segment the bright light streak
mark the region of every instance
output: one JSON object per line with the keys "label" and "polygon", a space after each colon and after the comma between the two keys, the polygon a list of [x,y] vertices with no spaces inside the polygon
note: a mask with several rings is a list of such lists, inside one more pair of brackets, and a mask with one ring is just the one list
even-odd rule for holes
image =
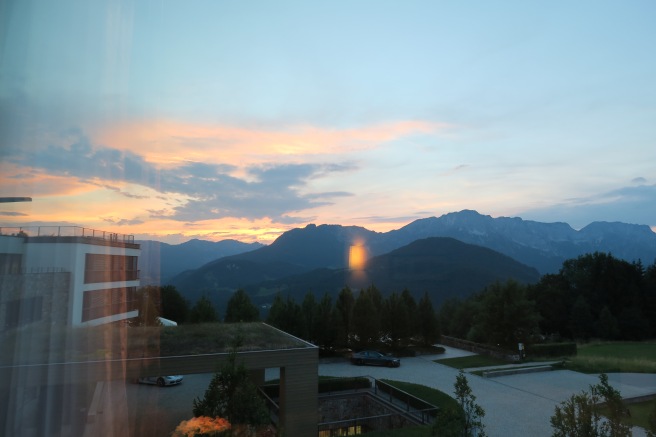
{"label": "bright light streak", "polygon": [[367,259],[367,255],[366,248],[361,245],[352,245],[349,249],[349,268],[352,270],[363,270],[365,267]]}

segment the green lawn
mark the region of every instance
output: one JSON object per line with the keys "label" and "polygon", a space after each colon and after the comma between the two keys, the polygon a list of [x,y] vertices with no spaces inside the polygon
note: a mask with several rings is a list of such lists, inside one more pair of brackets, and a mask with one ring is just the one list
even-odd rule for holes
{"label": "green lawn", "polygon": [[394,387],[404,391],[414,396],[439,408],[458,408],[458,404],[454,398],[447,394],[438,390],[422,385],[404,382],[383,379],[382,381]]}
{"label": "green lawn", "polygon": [[[440,391],[426,386],[404,382],[389,380],[382,380],[386,383],[415,396],[440,408],[457,408],[459,407],[455,399]],[[367,433],[367,437],[426,437],[431,435],[431,426],[427,425],[423,426],[411,427],[395,430],[379,431]]]}
{"label": "green lawn", "polygon": [[656,399],[648,401],[639,403],[632,404],[627,406],[630,412],[630,417],[625,418],[627,422],[635,426],[639,426],[643,428],[648,429],[649,425],[649,416],[654,410],[656,406]]}
{"label": "green lawn", "polygon": [[566,363],[566,368],[585,373],[614,373],[618,372],[637,373],[656,373],[656,343],[641,343],[619,342],[617,343],[602,343],[583,345],[579,346],[577,356],[569,359]]}
{"label": "green lawn", "polygon": [[458,369],[460,369],[493,366],[509,364],[507,361],[484,355],[472,355],[463,357],[435,360],[435,362],[441,364]]}

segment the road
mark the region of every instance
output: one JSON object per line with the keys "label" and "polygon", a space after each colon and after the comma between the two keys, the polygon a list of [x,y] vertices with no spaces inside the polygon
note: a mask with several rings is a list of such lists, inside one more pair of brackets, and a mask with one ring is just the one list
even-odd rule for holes
{"label": "road", "polygon": [[182,421],[193,417],[193,400],[197,397],[202,397],[212,378],[213,374],[192,374],[185,375],[182,384],[176,386],[162,387],[132,383],[124,383],[127,394],[129,429],[134,431],[134,436],[145,437],[154,437],[169,436],[172,430]]}

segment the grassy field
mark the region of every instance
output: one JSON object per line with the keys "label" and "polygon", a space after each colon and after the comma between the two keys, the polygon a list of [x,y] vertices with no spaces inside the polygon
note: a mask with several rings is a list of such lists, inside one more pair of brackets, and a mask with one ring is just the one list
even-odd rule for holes
{"label": "grassy field", "polygon": [[577,357],[573,357],[566,361],[566,368],[572,370],[584,373],[614,373],[618,372],[635,373],[656,373],[656,343],[633,343],[624,342],[620,343],[598,343],[579,346]]}
{"label": "grassy field", "polygon": [[[628,405],[627,407],[630,412],[630,416],[625,418],[625,421],[635,426],[639,426],[643,428],[648,429],[649,425],[649,415],[653,412],[656,405],[656,399],[645,402],[637,403]],[[604,410],[602,407],[602,414],[605,414]]]}
{"label": "grassy field", "polygon": [[[578,355],[569,359],[565,363],[565,368],[585,373],[614,373],[618,372],[635,373],[656,373],[656,343],[633,343],[624,342],[620,343],[596,343],[579,346]],[[648,427],[649,416],[654,409],[656,400],[628,405],[630,416],[625,419],[634,426]]]}
{"label": "grassy field", "polygon": [[454,398],[447,394],[438,390],[422,385],[404,382],[383,379],[382,381],[429,403],[439,408],[458,408],[458,404]]}
{"label": "grassy field", "polygon": [[435,360],[435,362],[441,364],[458,369],[482,367],[502,365],[509,364],[509,363],[503,360],[485,355],[472,355],[463,357]]}

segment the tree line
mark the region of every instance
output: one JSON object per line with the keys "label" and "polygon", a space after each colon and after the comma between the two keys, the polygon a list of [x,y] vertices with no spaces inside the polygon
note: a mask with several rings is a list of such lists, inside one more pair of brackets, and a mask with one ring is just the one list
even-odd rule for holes
{"label": "tree line", "polygon": [[[558,273],[545,275],[535,284],[522,284],[512,281],[492,284],[480,292],[464,299],[451,299],[444,302],[437,313],[427,292],[417,303],[408,289],[400,293],[394,292],[384,298],[374,285],[356,292],[345,286],[335,297],[327,293],[319,299],[309,291],[300,303],[288,296],[276,295],[264,319],[267,323],[324,348],[360,348],[386,346],[392,349],[402,348],[412,342],[432,344],[443,334],[482,343],[515,349],[518,343],[532,344],[550,339],[586,341],[592,338],[607,340],[639,340],[656,336],[656,262],[646,268],[639,262],[628,262],[604,253],[593,253],[565,261]],[[144,287],[139,290],[141,323],[148,324],[147,319],[159,316],[181,323],[219,322],[219,315],[208,298],[203,296],[192,307],[173,286],[158,287]],[[227,303],[224,322],[249,322],[261,320],[260,310],[252,303],[248,294],[240,289],[235,292]]]}
{"label": "tree line", "polygon": [[440,307],[439,320],[443,334],[473,341],[515,348],[519,342],[526,343],[540,342],[546,339],[587,341],[593,338],[604,340],[640,340],[656,336],[656,262],[646,268],[639,262],[628,262],[604,253],[592,253],[565,261],[559,273],[544,275],[536,284],[524,285],[510,281],[504,284],[494,284],[469,298],[448,300]]}
{"label": "tree line", "polygon": [[394,349],[404,347],[415,340],[424,345],[430,345],[437,341],[440,335],[437,316],[427,292],[418,303],[407,289],[400,293],[393,292],[385,298],[374,285],[355,293],[348,287],[343,287],[334,300],[327,292],[318,302],[313,293],[307,293],[300,305],[288,296],[285,300],[279,293],[274,299],[266,320],[269,324],[327,349],[342,348],[362,348],[384,346]]}
{"label": "tree line", "polygon": [[[417,302],[408,290],[398,293],[393,293],[385,298],[374,285],[355,293],[348,287],[343,287],[334,300],[328,292],[318,301],[312,292],[307,293],[300,304],[288,296],[276,295],[264,320],[271,325],[326,349],[385,346],[396,350],[414,340],[426,345],[435,343],[440,335],[437,314],[427,293]],[[139,289],[140,314],[137,324],[146,325],[156,325],[158,316],[181,323],[203,323],[220,321],[217,311],[207,297],[201,297],[192,307],[173,286],[156,287],[150,286]],[[252,302],[248,294],[240,288],[228,300],[224,319],[225,323],[260,321],[260,311]]]}
{"label": "tree line", "polygon": [[[155,325],[159,324],[156,318],[160,317],[174,321],[179,324],[189,324],[220,322],[220,317],[218,312],[208,297],[203,296],[191,306],[173,285],[165,286],[147,286],[139,288],[136,298],[138,302],[139,316],[134,323],[138,325]],[[236,291],[228,302],[224,322],[228,323],[237,322],[250,322],[260,320],[259,310],[252,303],[245,291],[240,289]]]}

